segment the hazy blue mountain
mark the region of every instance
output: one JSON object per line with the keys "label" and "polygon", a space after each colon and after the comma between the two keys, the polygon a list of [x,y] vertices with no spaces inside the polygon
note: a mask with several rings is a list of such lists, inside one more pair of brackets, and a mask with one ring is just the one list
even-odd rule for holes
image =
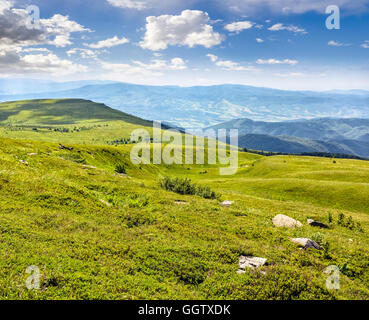
{"label": "hazy blue mountain", "polygon": [[369,145],[369,119],[340,119],[323,118],[319,119],[293,121],[277,122],[267,122],[255,121],[248,119],[238,119],[227,122],[211,127],[215,129],[238,129],[240,135],[253,134],[262,134],[276,136],[290,136],[308,139],[325,141],[336,140],[357,140],[365,142]]}
{"label": "hazy blue mountain", "polygon": [[59,98],[78,98],[87,99],[106,104],[121,111],[144,118],[169,122],[180,127],[191,128],[206,127],[238,118],[247,118],[260,121],[280,121],[300,119],[330,117],[339,118],[369,118],[369,93],[331,92],[287,91],[239,85],[225,85],[201,87],[149,86],[120,83],[91,85],[60,91],[60,87],[54,91],[31,94],[27,93],[18,95],[7,94],[4,88],[0,89],[4,94],[0,94],[0,100],[4,101],[24,99]]}
{"label": "hazy blue mountain", "polygon": [[369,156],[369,143],[351,140],[333,141],[327,142],[284,136],[274,136],[258,134],[247,134],[239,138],[239,146],[243,148],[273,152],[290,153],[307,153],[318,152],[353,155],[368,158]]}
{"label": "hazy blue mountain", "polygon": [[25,79],[21,78],[17,79],[8,79],[0,79],[0,95],[11,95],[41,93],[55,91],[62,91],[76,89],[89,85],[101,85],[115,83],[110,81],[81,81],[59,82],[45,80],[31,79]]}

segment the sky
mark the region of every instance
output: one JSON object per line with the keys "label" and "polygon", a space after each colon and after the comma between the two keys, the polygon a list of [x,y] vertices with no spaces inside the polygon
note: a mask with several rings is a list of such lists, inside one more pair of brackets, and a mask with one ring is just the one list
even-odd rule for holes
{"label": "sky", "polygon": [[[108,80],[153,85],[200,86],[222,84],[240,84],[294,90],[369,89],[369,0],[153,0],[0,0],[0,78],[33,78],[60,81],[87,80]],[[327,29],[326,22],[333,12],[326,10],[329,5],[337,5],[340,13],[340,29]]]}

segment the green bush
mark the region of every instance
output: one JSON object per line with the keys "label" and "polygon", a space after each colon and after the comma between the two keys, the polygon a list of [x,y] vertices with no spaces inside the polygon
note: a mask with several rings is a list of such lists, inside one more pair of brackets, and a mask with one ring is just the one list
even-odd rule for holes
{"label": "green bush", "polygon": [[220,195],[211,190],[208,186],[202,186],[192,183],[190,179],[184,178],[185,179],[177,178],[164,177],[160,182],[160,186],[165,190],[174,192],[183,195],[197,195],[202,197],[206,199],[219,199]]}
{"label": "green bush", "polygon": [[124,164],[118,164],[117,166],[116,164],[115,171],[117,173],[122,174],[126,174],[126,169]]}
{"label": "green bush", "polygon": [[355,222],[352,217],[353,216],[350,216],[346,219],[345,215],[342,213],[340,213],[338,219],[337,223],[338,225],[346,228],[351,230],[355,230],[355,229],[361,232],[363,232],[363,230],[361,225],[359,222]]}

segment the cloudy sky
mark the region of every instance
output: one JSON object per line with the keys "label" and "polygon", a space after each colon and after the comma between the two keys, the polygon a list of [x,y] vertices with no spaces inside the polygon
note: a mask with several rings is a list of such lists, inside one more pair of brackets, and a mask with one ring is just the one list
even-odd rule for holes
{"label": "cloudy sky", "polygon": [[[111,80],[156,85],[178,85],[187,86],[232,83],[288,89],[311,89],[316,90],[339,89],[369,89],[369,0],[156,0],[0,0],[0,77],[23,78],[43,78],[57,80]],[[326,7],[333,4],[339,6],[341,11],[341,30],[328,30],[326,26]],[[37,20],[37,10],[41,16]],[[36,22],[29,17],[36,17]]]}

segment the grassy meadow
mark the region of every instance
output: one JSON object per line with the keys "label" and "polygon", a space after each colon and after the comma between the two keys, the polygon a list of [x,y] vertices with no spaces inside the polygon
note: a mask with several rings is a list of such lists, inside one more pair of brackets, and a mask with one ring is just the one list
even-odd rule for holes
{"label": "grassy meadow", "polygon": [[[234,176],[219,176],[219,165],[133,165],[130,160],[131,145],[107,145],[108,141],[127,138],[132,130],[149,124],[133,118],[106,114],[94,119],[64,119],[56,110],[42,114],[37,109],[38,102],[22,102],[21,105],[0,104],[0,271],[0,299],[278,299],[369,299],[369,161],[289,156],[264,157],[256,154],[239,153],[239,171]],[[177,194],[160,188],[160,179],[165,176],[187,178],[200,185],[207,186],[222,196],[217,201],[197,196]],[[267,264],[259,270],[247,269],[245,274],[237,274],[240,254],[267,258]],[[323,271],[330,265],[339,266],[341,273],[341,290],[328,290],[326,286],[327,275]],[[302,222],[304,227],[296,229],[276,228],[271,219],[278,214],[285,214]],[[26,269],[31,265],[39,266],[41,275],[41,290],[27,290],[25,283],[28,276]],[[288,239],[298,237],[319,239],[325,250],[301,250]],[[308,217],[329,224],[330,229],[319,229],[306,225]],[[235,203],[228,208],[219,205],[222,200],[231,200]],[[352,216],[353,224],[342,224],[342,213],[348,221]],[[59,143],[74,149],[61,151]],[[117,174],[117,167],[123,167],[126,174]],[[57,128],[70,128],[69,132],[53,131]],[[74,131],[74,127],[88,127],[89,130]],[[28,107],[34,114],[20,114]]]}

